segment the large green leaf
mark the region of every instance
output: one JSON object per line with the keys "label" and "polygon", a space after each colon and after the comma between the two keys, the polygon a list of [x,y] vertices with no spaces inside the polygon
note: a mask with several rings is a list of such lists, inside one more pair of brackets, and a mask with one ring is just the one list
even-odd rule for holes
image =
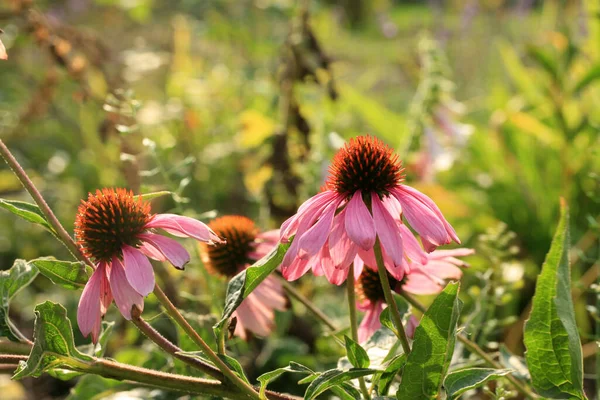
{"label": "large green leaf", "polygon": [[573,398],[586,399],[583,388],[582,348],[575,320],[575,314],[571,296],[569,256],[570,243],[568,209],[564,201],[561,205],[561,216],[557,230],[537,281],[530,317],[525,326],[524,341],[526,348],[526,359],[532,379],[532,384],[538,393],[547,398]]}
{"label": "large green leaf", "polygon": [[445,377],[444,386],[450,399],[455,399],[468,390],[476,388],[491,380],[497,379],[510,373],[512,371],[508,369],[476,368],[467,368],[451,372]]}
{"label": "large green leaf", "polygon": [[0,199],[0,207],[5,209],[22,218],[30,222],[38,224],[42,226],[48,230],[52,233],[56,235],[56,233],[49,223],[47,221],[45,217],[37,205],[30,203],[20,201]]}
{"label": "large green leaf", "polygon": [[15,330],[9,318],[9,304],[11,299],[22,289],[28,285],[34,280],[38,273],[37,267],[28,264],[25,260],[17,259],[9,270],[0,272],[0,337],[6,337],[13,341],[19,341],[19,335]]}
{"label": "large green leaf", "polygon": [[75,347],[71,324],[66,314],[66,310],[62,305],[47,301],[35,307],[34,345],[26,362],[21,362],[13,378],[18,379],[30,376],[37,377],[44,372],[54,368],[70,367],[76,370],[84,367],[87,362],[92,360],[92,357],[82,353]]}
{"label": "large green leaf", "polygon": [[438,295],[422,318],[415,332],[412,350],[408,357],[403,373],[403,378],[397,393],[397,399],[437,399],[440,393],[442,384],[448,369],[454,351],[456,336],[456,328],[462,304],[458,297],[459,282],[448,284],[444,290]]}
{"label": "large green leaf", "polygon": [[40,272],[54,283],[69,289],[80,289],[84,287],[93,271],[90,267],[80,262],[73,262],[57,260],[52,257],[45,257],[32,260],[28,262],[38,268]]}
{"label": "large green leaf", "polygon": [[291,243],[284,244],[280,244],[266,256],[232,278],[228,285],[222,318],[215,327],[215,329],[221,329],[227,320],[247,296],[271,273],[280,265]]}
{"label": "large green leaf", "polygon": [[307,389],[304,398],[310,400],[332,387],[340,385],[347,381],[373,374],[379,371],[373,369],[359,368],[354,368],[345,371],[338,369],[334,369],[326,371],[316,377],[311,383]]}

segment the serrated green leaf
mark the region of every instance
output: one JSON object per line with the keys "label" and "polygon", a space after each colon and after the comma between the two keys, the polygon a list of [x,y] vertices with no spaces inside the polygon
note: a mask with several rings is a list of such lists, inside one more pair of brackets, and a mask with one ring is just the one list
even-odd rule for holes
{"label": "serrated green leaf", "polygon": [[280,244],[267,255],[246,269],[242,271],[232,278],[228,285],[226,295],[225,305],[221,320],[215,325],[214,329],[220,329],[241,303],[262,281],[280,265],[291,243]]}
{"label": "serrated green leaf", "polygon": [[66,310],[62,305],[48,301],[35,306],[34,345],[26,362],[21,362],[13,378],[18,379],[30,376],[37,377],[49,369],[73,366],[78,370],[82,365],[92,360],[92,357],[82,353],[75,347],[71,324],[66,314]]}
{"label": "serrated green leaf", "polygon": [[316,377],[311,383],[307,389],[304,398],[310,400],[327,390],[335,386],[341,385],[341,384],[350,380],[369,375],[377,372],[378,370],[361,368],[353,368],[346,371],[338,369],[334,369],[326,371]]}
{"label": "serrated green leaf", "polygon": [[169,191],[160,191],[156,192],[153,192],[134,196],[136,200],[140,198],[145,201],[152,200],[152,199],[168,195],[172,195],[173,193]]}
{"label": "serrated green leaf", "polygon": [[93,271],[91,267],[87,266],[83,263],[57,260],[53,257],[42,257],[28,262],[38,268],[41,273],[52,281],[52,282],[68,289],[82,289],[87,282]]}
{"label": "serrated green leaf", "polygon": [[562,203],[560,221],[536,284],[536,289],[532,302],[532,309],[524,331],[524,343],[527,350],[525,354],[534,387],[538,393],[545,397],[556,398],[574,397],[580,399],[586,399],[583,389],[583,369],[581,344],[575,320],[575,314],[571,296],[569,253],[570,245],[568,210],[566,204]]}
{"label": "serrated green leaf", "polygon": [[356,342],[347,336],[345,336],[345,344],[346,352],[348,359],[352,365],[356,368],[368,368],[370,364],[370,361],[366,351]]}
{"label": "serrated green leaf", "polygon": [[445,377],[444,386],[450,399],[455,399],[468,390],[476,388],[491,380],[494,380],[511,373],[512,370],[506,369],[478,368],[467,368],[451,372]]}
{"label": "serrated green leaf", "polygon": [[259,394],[262,399],[265,395],[265,392],[268,384],[276,379],[284,373],[287,372],[298,373],[311,374],[315,373],[312,370],[298,363],[290,362],[290,364],[286,367],[275,369],[277,370],[270,371],[259,376],[256,380],[261,383]]}
{"label": "serrated green leaf", "polygon": [[434,399],[438,398],[444,378],[446,374],[454,351],[456,336],[456,328],[462,304],[458,297],[460,283],[452,282],[437,296],[422,318],[415,331],[412,350],[408,357],[403,373],[403,378],[397,393],[397,399]]}
{"label": "serrated green leaf", "polygon": [[17,259],[9,270],[0,272],[0,337],[6,337],[12,341],[19,341],[19,335],[15,330],[9,318],[9,304],[11,299],[22,289],[30,284],[34,280],[38,273],[37,267],[28,265],[25,260]]}
{"label": "serrated green leaf", "polygon": [[402,354],[393,358],[389,363],[380,377],[378,382],[379,388],[379,393],[383,395],[387,394],[393,380],[400,370],[405,366],[407,359],[406,354]]}
{"label": "serrated green leaf", "polygon": [[37,205],[21,201],[12,200],[0,199],[0,207],[5,209],[14,214],[30,222],[38,224],[42,226],[48,230],[55,235],[57,234],[47,221],[45,217]]}

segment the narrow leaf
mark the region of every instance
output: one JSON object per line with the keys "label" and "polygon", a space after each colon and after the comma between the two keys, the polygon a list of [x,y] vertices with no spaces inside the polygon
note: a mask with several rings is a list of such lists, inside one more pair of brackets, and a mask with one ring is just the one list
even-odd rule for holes
{"label": "narrow leaf", "polygon": [[458,297],[459,282],[448,283],[444,290],[438,295],[422,318],[415,332],[412,350],[408,356],[406,365],[403,372],[403,378],[397,393],[397,399],[437,399],[440,393],[442,384],[452,358],[456,337],[456,328],[462,304]]}
{"label": "narrow leaf", "polygon": [[379,379],[379,393],[384,395],[388,393],[390,387],[393,380],[400,370],[405,366],[407,359],[406,354],[402,354],[395,357],[391,360]]}
{"label": "narrow leaf", "polygon": [[45,217],[37,205],[30,203],[20,201],[0,199],[0,207],[5,209],[18,216],[30,222],[38,224],[42,226],[48,230],[52,233],[56,235],[56,233],[49,223],[47,221]]}
{"label": "narrow leaf", "polygon": [[62,305],[47,301],[35,307],[34,345],[26,362],[21,362],[13,378],[18,379],[30,376],[38,377],[44,372],[50,369],[63,367],[76,366],[80,368],[82,364],[92,360],[92,357],[82,353],[75,347],[71,324],[66,314],[66,310]]}
{"label": "narrow leaf", "polygon": [[137,199],[140,198],[143,200],[147,201],[156,198],[168,195],[172,195],[173,193],[169,191],[157,191],[159,192],[154,192],[133,196]]}
{"label": "narrow leaf", "polygon": [[513,370],[505,369],[477,368],[465,368],[448,374],[444,382],[444,386],[450,399],[455,399],[468,390],[474,389],[482,385],[491,380],[497,379],[510,373]]}
{"label": "narrow leaf", "polygon": [[266,256],[232,278],[228,285],[222,319],[216,324],[215,329],[220,329],[245,298],[271,273],[280,265],[291,243],[280,244]]}
{"label": "narrow leaf", "polygon": [[256,380],[261,383],[259,395],[263,398],[268,384],[273,381],[286,372],[298,373],[309,374],[315,374],[312,370],[300,364],[294,362],[290,362],[289,366],[270,371],[259,376]]}
{"label": "narrow leaf", "polygon": [[366,351],[356,342],[347,336],[345,336],[345,343],[346,351],[348,359],[353,366],[357,368],[368,368],[370,364],[370,361]]}
{"label": "narrow leaf", "polygon": [[38,270],[33,266],[28,265],[25,260],[17,259],[9,270],[0,272],[0,337],[6,337],[13,341],[19,341],[19,336],[12,327],[12,323],[9,318],[9,304],[11,299],[22,289],[30,284],[38,274]]}
{"label": "narrow leaf", "polygon": [[600,65],[595,65],[594,67],[590,68],[587,72],[575,86],[574,89],[574,93],[579,93],[592,83],[600,78]]}
{"label": "narrow leaf", "polygon": [[334,369],[326,371],[321,374],[313,380],[307,389],[304,398],[310,400],[327,390],[350,380],[369,375],[371,375],[378,370],[359,368],[354,368],[346,371],[338,369]]}
{"label": "narrow leaf", "polygon": [[527,350],[525,354],[534,387],[540,395],[550,398],[562,398],[569,397],[586,399],[583,388],[582,348],[575,320],[575,314],[571,296],[569,253],[570,246],[568,209],[564,201],[561,201],[561,215],[559,224],[537,282],[530,317],[525,326],[524,341]]}
{"label": "narrow leaf", "polygon": [[93,271],[90,267],[80,262],[73,262],[57,260],[52,257],[44,257],[32,260],[28,262],[38,268],[40,272],[54,283],[62,286],[68,289],[80,289],[84,287]]}

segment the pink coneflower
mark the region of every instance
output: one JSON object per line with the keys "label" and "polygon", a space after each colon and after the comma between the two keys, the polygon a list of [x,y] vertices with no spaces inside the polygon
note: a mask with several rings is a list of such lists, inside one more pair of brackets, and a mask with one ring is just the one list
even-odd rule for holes
{"label": "pink coneflower", "polygon": [[75,237],[84,254],[96,263],[96,268],[84,289],[78,307],[78,325],[83,335],[88,336],[91,332],[93,343],[97,342],[102,319],[113,299],[122,315],[130,321],[133,304],[143,310],[143,300],[154,288],[155,282],[153,269],[147,257],[161,261],[169,261],[179,270],[191,260],[186,250],[173,239],[154,233],[156,229],[161,229],[173,235],[181,237],[191,237],[206,243],[218,243],[223,242],[211,229],[201,222],[191,218],[172,214],[151,214],[149,204],[125,189],[103,189],[89,195],[87,201],[83,201],[79,207],[75,223]]}
{"label": "pink coneflower", "polygon": [[349,267],[357,254],[364,258],[374,259],[373,248],[378,236],[380,241],[387,269],[394,278],[400,281],[409,268],[405,259],[407,236],[413,234],[400,223],[402,215],[420,236],[424,247],[429,252],[441,245],[454,241],[460,242],[454,230],[431,199],[417,190],[403,184],[403,170],[401,162],[391,149],[373,136],[360,136],[349,141],[334,157],[324,191],[311,198],[301,205],[297,213],[282,224],[280,240],[285,241],[295,237],[282,263],[282,273],[287,280],[295,280],[312,268],[321,268],[331,283],[339,284],[345,281]]}
{"label": "pink coneflower", "polygon": [[[475,250],[464,248],[448,250],[437,250],[427,255],[427,262],[423,265],[412,264],[410,272],[405,275],[404,279],[400,282],[388,275],[392,290],[402,290],[416,295],[435,294],[441,292],[444,287],[446,278],[457,280],[461,278],[462,272],[459,267],[464,267],[468,264],[456,258],[473,254]],[[355,261],[355,269],[357,273],[357,283],[356,287],[357,297],[357,306],[365,315],[358,329],[359,342],[363,343],[371,337],[374,332],[381,328],[380,315],[384,308],[387,307],[378,272],[375,268],[364,265],[363,260],[357,257]],[[406,333],[410,338],[416,326],[416,320],[412,315],[407,324]]]}
{"label": "pink coneflower", "polygon": [[[277,230],[260,233],[252,220],[242,216],[223,216],[210,222],[208,226],[227,242],[210,246],[202,245],[202,252],[203,260],[209,272],[226,277],[231,278],[254,262],[266,255],[277,245],[279,234]],[[234,333],[246,341],[248,336],[247,330],[259,336],[268,336],[274,328],[274,310],[282,311],[286,309],[287,301],[280,283],[274,277],[269,276],[242,302],[232,316],[237,318],[237,323]]]}

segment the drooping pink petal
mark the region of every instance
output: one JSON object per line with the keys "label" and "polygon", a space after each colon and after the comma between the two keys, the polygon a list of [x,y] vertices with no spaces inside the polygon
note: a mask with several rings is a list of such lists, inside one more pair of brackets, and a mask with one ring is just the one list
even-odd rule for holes
{"label": "drooping pink petal", "polygon": [[7,60],[8,58],[8,56],[4,45],[0,39],[0,60]]}
{"label": "drooping pink petal", "polygon": [[[410,218],[418,224],[420,223],[421,212],[423,220],[433,224],[431,231],[432,238],[426,238],[432,243],[440,242],[440,244],[446,244],[453,240],[460,244],[460,241],[454,229],[447,221],[435,203],[426,195],[411,187],[405,185],[401,185],[392,192],[402,205],[407,219],[411,225],[420,235],[425,236],[417,228],[409,218],[409,213],[411,214]],[[438,233],[440,223],[443,229],[446,233],[445,235]],[[431,218],[431,213],[436,218]],[[407,211],[407,207],[412,209]]]}
{"label": "drooping pink petal", "polygon": [[110,272],[108,278],[113,296],[116,304],[119,310],[125,319],[131,320],[131,310],[134,304],[142,311],[144,305],[143,296],[136,291],[130,284],[127,278],[124,267],[121,260],[116,257],[114,257],[112,261]]}
{"label": "drooping pink petal", "polygon": [[249,253],[248,257],[253,260],[258,260],[270,253],[273,249],[278,244],[280,232],[277,228],[276,230],[272,230],[260,233],[257,235],[254,246],[254,250]]}
{"label": "drooping pink petal", "polygon": [[372,203],[373,219],[375,223],[375,227],[382,246],[393,261],[394,265],[397,267],[402,265],[403,253],[403,243],[398,226],[395,221],[383,205],[377,194],[372,194]]}
{"label": "drooping pink petal", "polygon": [[402,239],[403,241],[404,251],[409,258],[413,261],[423,264],[427,263],[428,259],[427,254],[423,251],[415,237],[408,227],[402,223],[398,221],[398,226],[400,230]]}
{"label": "drooping pink petal", "polygon": [[471,255],[475,253],[475,250],[470,248],[455,248],[457,249],[437,250],[428,255],[428,259],[441,259],[447,257],[459,257]]}
{"label": "drooping pink petal", "polygon": [[364,262],[358,255],[354,258],[353,262],[354,268],[354,274],[355,280],[358,280],[364,268]]}
{"label": "drooping pink petal", "polygon": [[311,264],[309,263],[310,259],[303,259],[296,257],[287,267],[282,264],[281,271],[284,278],[289,281],[293,281],[298,279],[302,276],[311,268]]}
{"label": "drooping pink petal", "polygon": [[102,276],[100,292],[101,315],[105,315],[109,307],[113,300],[113,297],[109,282],[108,277],[110,273],[110,264],[105,264],[105,271]]}
{"label": "drooping pink petal", "polygon": [[156,228],[160,228],[173,235],[180,237],[190,237],[203,242],[211,243],[223,243],[223,240],[216,235],[206,224],[192,218],[173,214],[157,214],[152,219],[145,227],[147,229]]}
{"label": "drooping pink petal", "polygon": [[[179,269],[182,269],[190,260],[190,256],[183,246],[173,239],[160,235],[149,233],[145,233],[138,236],[144,242],[159,251],[163,258],[169,261],[174,266]],[[148,246],[142,246],[139,250],[145,253]]]}
{"label": "drooping pink petal", "polygon": [[401,219],[402,208],[398,200],[393,196],[386,196],[382,201],[384,205],[390,214],[393,218],[400,221]]}
{"label": "drooping pink petal", "polygon": [[362,321],[358,328],[358,337],[359,343],[363,343],[367,341],[377,330],[381,328],[381,325],[379,317],[385,306],[383,302],[379,301],[374,304],[372,304],[372,308],[368,309]]}
{"label": "drooping pink petal", "polygon": [[407,274],[402,286],[402,290],[413,294],[420,295],[424,295],[437,294],[443,290],[443,286],[436,281],[432,280],[430,276],[428,276],[419,270],[414,270],[409,274]]}
{"label": "drooping pink petal", "polygon": [[102,296],[102,284],[106,277],[106,266],[104,262],[100,262],[92,275],[86,284],[80,298],[77,314],[78,327],[85,338],[91,333],[93,342],[97,343],[99,334],[101,329],[102,309],[101,294]]}
{"label": "drooping pink petal", "polygon": [[459,280],[462,276],[462,270],[455,265],[451,263],[437,260],[433,260],[421,268],[426,272],[437,277],[441,279],[452,279]]}
{"label": "drooping pink petal", "polygon": [[299,229],[302,221],[313,220],[303,229],[305,230],[309,228],[314,221],[313,216],[318,214],[334,199],[339,196],[335,193],[329,190],[320,193],[312,197],[303,203],[298,210],[298,212],[283,223],[280,230],[280,240],[287,240],[290,236],[299,233],[305,232]]}
{"label": "drooping pink petal", "polygon": [[330,251],[327,243],[326,243],[319,254],[319,258],[326,277],[330,283],[340,286],[346,279],[348,275],[350,264],[336,266],[333,261],[330,255]]}
{"label": "drooping pink petal", "polygon": [[[384,248],[382,248],[382,254],[385,268],[390,274],[395,279],[399,281],[403,279],[405,275],[409,269],[404,259],[400,265],[395,265],[393,261]],[[363,261],[365,266],[375,271],[378,270],[375,256],[373,250],[365,251],[359,249],[358,255]]]}
{"label": "drooping pink petal", "polygon": [[126,276],[129,283],[137,292],[143,296],[147,296],[154,288],[155,283],[154,276],[154,272],[152,266],[147,258],[137,249],[127,245],[124,245],[122,249],[123,257],[123,262]]}
{"label": "drooping pink petal", "polygon": [[334,201],[327,206],[317,222],[304,233],[299,239],[298,257],[305,258],[317,254],[321,249],[325,243],[329,235],[335,214],[339,201]]}
{"label": "drooping pink petal", "polygon": [[259,301],[272,309],[282,311],[286,310],[288,302],[280,282],[272,276],[269,276],[252,292]]}
{"label": "drooping pink petal", "polygon": [[235,331],[236,334],[244,338],[246,337],[246,333],[240,330],[248,330],[259,336],[268,336],[274,326],[274,312],[265,305],[260,302],[252,292],[247,298],[243,300],[234,313],[238,320],[238,324]]}
{"label": "drooping pink petal", "polygon": [[344,221],[345,221],[345,215],[347,208],[345,208],[335,217],[328,242],[329,252],[334,265],[337,267],[345,267],[351,263],[357,254],[358,248],[354,242],[349,237],[346,232]]}
{"label": "drooping pink petal", "polygon": [[375,242],[376,237],[375,226],[372,216],[363,200],[361,191],[356,191],[351,199],[348,203],[345,209],[345,225],[346,231],[351,240],[363,249],[368,250],[372,248]]}

